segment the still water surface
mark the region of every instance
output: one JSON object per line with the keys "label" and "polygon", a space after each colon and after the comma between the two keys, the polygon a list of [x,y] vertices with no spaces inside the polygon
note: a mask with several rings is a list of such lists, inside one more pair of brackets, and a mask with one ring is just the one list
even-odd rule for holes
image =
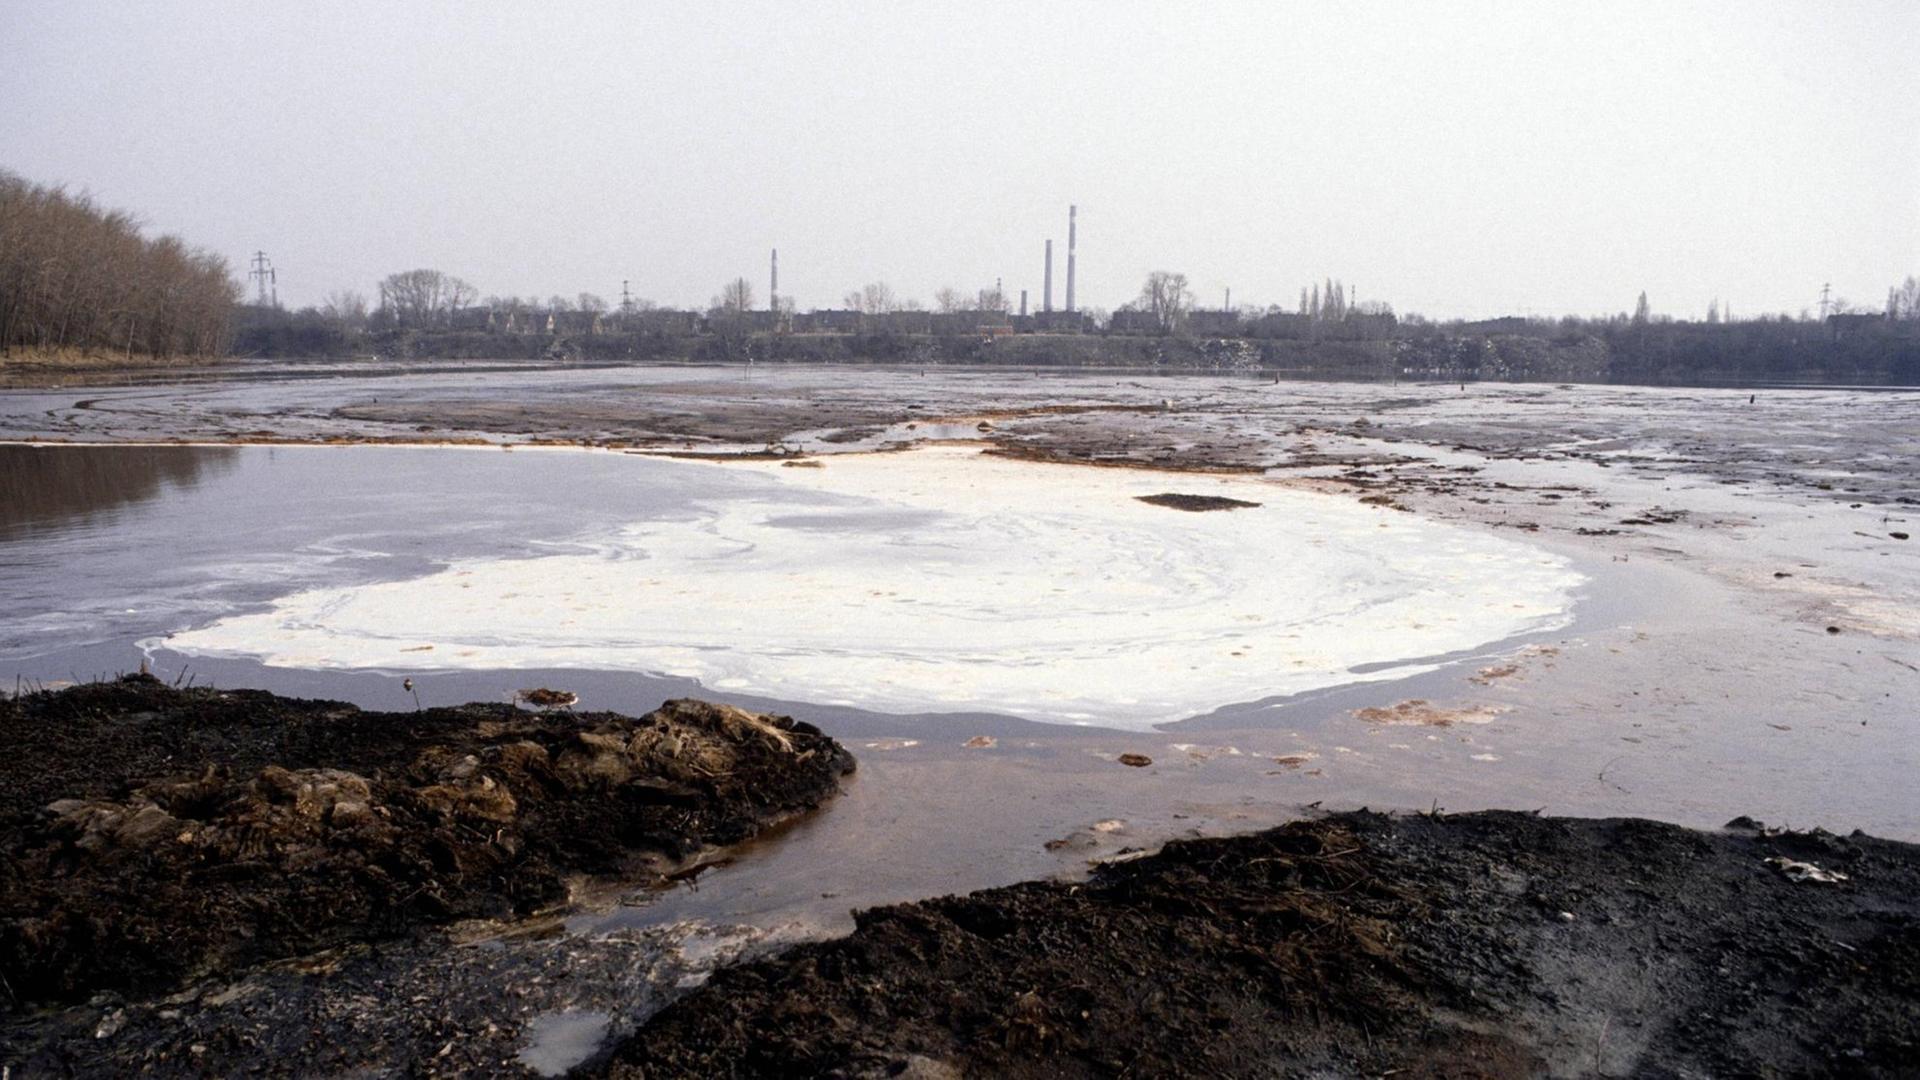
{"label": "still water surface", "polygon": [[[1434,671],[1447,657],[1566,626],[1580,576],[1565,559],[1517,541],[1245,479],[1198,479],[1009,462],[957,448],[835,459],[825,469],[677,462],[609,453],[370,447],[3,448],[0,461],[16,490],[0,538],[0,593],[16,601],[0,628],[0,659],[37,678],[127,642],[211,661],[256,661],[277,672],[563,670],[691,679],[713,693],[904,714],[961,711],[1142,729],[1249,702]],[[1139,502],[1171,482],[1250,497],[1238,512],[1191,514]]]}

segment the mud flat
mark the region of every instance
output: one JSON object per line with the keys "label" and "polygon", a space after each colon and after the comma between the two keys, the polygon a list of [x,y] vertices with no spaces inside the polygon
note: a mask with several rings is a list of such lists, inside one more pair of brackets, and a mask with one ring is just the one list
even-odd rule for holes
{"label": "mud flat", "polygon": [[[1258,1073],[1500,1075],[1914,1075],[1914,874],[1911,842],[1920,840],[1915,695],[1920,694],[1919,393],[1279,384],[1244,379],[807,370],[529,368],[307,372],[0,395],[0,436],[29,442],[264,443],[256,446],[19,449],[52,464],[0,473],[35,501],[0,564],[15,609],[0,638],[28,679],[131,668],[150,634],[226,632],[269,611],[297,617],[198,652],[149,651],[157,672],[387,708],[469,701],[545,681],[635,716],[665,697],[722,695],[745,709],[803,716],[852,746],[864,768],[830,810],[768,833],[677,890],[568,916],[470,920],[189,978],[176,993],[103,992],[75,1005],[17,1007],[1,988],[0,1059],[15,1075],[268,1072],[383,1075],[619,1069],[687,1073]],[[1087,727],[1029,724],[1033,695],[982,692],[1057,668],[990,654],[958,683],[950,646],[881,702],[871,671],[828,685],[836,641],[782,659],[789,683],[748,668],[666,680],[541,648],[466,669],[447,659],[548,618],[546,645],[582,642],[572,605],[604,608],[602,655],[633,653],[629,621],[663,608],[618,596],[696,537],[680,523],[627,550],[581,523],[653,519],[654,466],[725,474],[728,492],[781,492],[725,531],[765,549],[844,557],[861,531],[905,536],[956,510],[997,510],[1023,475],[1058,474],[1108,522],[1071,542],[1092,568],[1129,567],[1119,583],[1221,582],[1184,616],[1202,623],[1277,575],[1325,581],[1252,542],[1300,525],[1357,558],[1368,536],[1406,537],[1394,573],[1514,567],[1446,556],[1434,542],[1461,530],[1477,552],[1536,550],[1534,570],[1580,569],[1573,622],[1536,610],[1529,635],[1432,657],[1432,668],[1255,701],[1247,669],[1295,670],[1216,634],[1182,669],[1178,708],[1086,700]],[[902,646],[880,616],[908,599],[967,600],[997,633],[1031,618],[1032,572],[1005,590],[823,590],[767,620],[770,577],[741,592],[733,626],[707,627],[717,589],[741,585],[738,562],[697,578],[694,628],[759,666],[800,627]],[[273,523],[271,492],[297,495],[288,530],[208,555],[205,521]],[[342,641],[312,637],[284,667],[260,660],[321,619],[362,614],[355,666],[336,669]],[[1278,826],[1310,805],[1401,808],[1398,819],[1351,814],[1238,840],[1194,839]],[[1711,830],[1738,814],[1844,834],[1705,831],[1613,819],[1654,818]],[[92,476],[106,453],[151,458],[136,485],[103,489]],[[462,641],[444,626],[404,624],[481,587]],[[985,528],[954,548],[1044,552],[1015,529]],[[493,444],[485,451],[276,444],[402,441]],[[773,959],[773,950],[848,926],[862,909],[856,936]],[[250,568],[259,576],[213,611],[202,592]],[[1015,525],[1073,508],[1036,487]],[[1109,866],[1074,892],[1089,867],[1176,839],[1167,854]],[[452,576],[506,558],[526,581]],[[1271,592],[1251,616],[1322,610]],[[1416,812],[1540,806],[1556,818]],[[95,748],[80,738],[62,761],[84,780]],[[1147,540],[1214,537],[1161,560]],[[363,576],[379,605],[333,606]],[[710,972],[744,959],[748,966],[687,997]],[[374,769],[311,757],[283,768]],[[117,545],[132,554],[87,563],[88,549]],[[880,518],[845,499],[889,499]],[[74,795],[37,790],[26,810]]]}
{"label": "mud flat", "polygon": [[1775,831],[1743,819],[1716,833],[1633,819],[1566,819],[1505,812],[1393,817],[1356,811],[1240,837],[1175,842],[1153,856],[1107,864],[1086,884],[1033,883],[863,912],[852,936],[729,969],[665,1010],[595,1069],[612,1077],[751,1075],[918,1076],[1635,1075],[1913,1076],[1920,1067],[1920,847],[1867,837]]}
{"label": "mud flat", "polygon": [[[0,728],[10,752],[0,763],[0,964],[8,1013],[0,1027],[0,1060],[21,1069],[55,1050],[27,1050],[75,1019],[33,1010],[88,1000],[141,1001],[201,982],[231,978],[264,964],[313,957],[374,942],[407,943],[431,926],[530,917],[561,909],[586,883],[666,876],[826,801],[854,766],[850,754],[808,724],[690,700],[676,700],[643,717],[477,705],[402,713],[365,712],[336,702],[293,700],[255,691],[181,690],[140,675],[0,701]],[[182,1056],[178,1068],[209,1066]]]}

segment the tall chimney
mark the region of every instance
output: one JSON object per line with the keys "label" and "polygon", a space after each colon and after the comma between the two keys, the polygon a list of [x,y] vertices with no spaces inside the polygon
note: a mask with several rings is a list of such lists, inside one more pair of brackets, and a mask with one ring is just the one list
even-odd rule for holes
{"label": "tall chimney", "polygon": [[1021,294],[1019,314],[1022,319],[1026,318],[1028,314],[1028,290],[1023,288]]}
{"label": "tall chimney", "polygon": [[1077,205],[1070,205],[1070,209],[1065,308],[1067,313],[1072,314],[1075,310],[1076,241],[1077,221]]}
{"label": "tall chimney", "polygon": [[1043,305],[1042,312],[1051,313],[1053,309],[1053,241],[1049,238],[1045,243],[1045,251]]}
{"label": "tall chimney", "polygon": [[777,249],[773,249],[771,254],[770,275],[769,312],[778,312],[778,256]]}

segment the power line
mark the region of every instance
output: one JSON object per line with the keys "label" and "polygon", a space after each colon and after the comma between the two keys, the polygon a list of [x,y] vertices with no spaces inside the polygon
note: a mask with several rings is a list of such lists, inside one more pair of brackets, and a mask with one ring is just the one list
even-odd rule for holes
{"label": "power line", "polygon": [[277,274],[270,261],[263,251],[257,250],[251,261],[252,268],[247,275],[256,283],[257,304],[262,307],[269,306],[278,307],[277,294]]}

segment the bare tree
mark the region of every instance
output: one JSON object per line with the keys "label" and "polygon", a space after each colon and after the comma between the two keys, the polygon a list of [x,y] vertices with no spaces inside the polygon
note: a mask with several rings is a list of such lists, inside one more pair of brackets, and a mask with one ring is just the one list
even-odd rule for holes
{"label": "bare tree", "polygon": [[968,300],[959,290],[944,286],[935,291],[934,298],[935,306],[937,311],[944,314],[951,314],[965,310]]}
{"label": "bare tree", "polygon": [[901,310],[901,305],[897,300],[890,286],[883,282],[876,282],[865,285],[860,289],[846,293],[843,301],[847,309],[869,314],[883,314]]}
{"label": "bare tree", "polygon": [[445,324],[452,312],[472,304],[478,291],[461,279],[433,269],[418,269],[390,275],[379,284],[380,306],[398,326],[421,327]]}
{"label": "bare tree", "polygon": [[596,294],[589,292],[580,292],[577,297],[576,306],[579,311],[595,314],[599,314],[607,312],[610,306],[607,300]]}
{"label": "bare tree", "polygon": [[719,296],[715,297],[711,304],[713,309],[726,313],[739,314],[755,310],[755,299],[751,284],[743,277],[729,282],[724,285]]}
{"label": "bare tree", "polygon": [[1642,291],[1639,295],[1632,317],[1632,322],[1637,325],[1646,325],[1651,319],[1649,300],[1646,293]]}
{"label": "bare tree", "polygon": [[1901,284],[1890,289],[1888,304],[1888,318],[1920,322],[1920,277],[1908,276]]}
{"label": "bare tree", "polygon": [[148,240],[131,214],[97,208],[89,196],[33,183],[0,169],[0,348],[98,349],[165,357],[181,354],[210,355],[224,351],[240,289],[225,261],[169,235]]}
{"label": "bare tree", "polygon": [[336,325],[342,334],[350,336],[360,333],[367,325],[369,309],[366,295],[350,290],[342,290],[329,293],[320,309],[322,316]]}
{"label": "bare tree", "polygon": [[1165,271],[1154,271],[1149,274],[1142,288],[1138,301],[1139,308],[1150,316],[1162,331],[1170,332],[1179,328],[1192,305],[1193,297],[1184,274]]}

